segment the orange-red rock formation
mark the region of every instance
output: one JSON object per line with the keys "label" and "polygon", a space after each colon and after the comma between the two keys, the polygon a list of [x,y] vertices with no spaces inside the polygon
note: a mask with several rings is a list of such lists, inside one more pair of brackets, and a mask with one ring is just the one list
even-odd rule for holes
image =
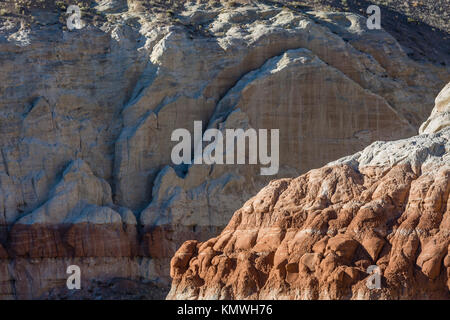
{"label": "orange-red rock formation", "polygon": [[[295,179],[285,179],[272,182],[234,214],[230,223],[220,235],[205,242],[188,241],[180,248],[171,262],[171,275],[174,279],[170,298],[254,299],[281,298],[331,299],[350,298],[449,298],[450,257],[448,252],[450,223],[450,170],[448,166],[424,173],[415,172],[409,164],[397,165],[385,171],[369,168],[359,171],[344,164],[324,167],[310,172]],[[383,274],[382,289],[370,290],[366,287],[367,269],[371,264],[379,266]]]}
{"label": "orange-red rock formation", "polygon": [[[431,133],[393,142],[376,142],[357,154],[339,160],[294,179],[284,179],[273,181],[235,213],[230,222],[220,235],[205,242],[186,241],[171,260],[172,287],[168,299],[429,299],[450,299],[450,126]],[[374,288],[367,284],[374,276],[368,273],[368,266],[377,266],[381,274],[381,288]]]}

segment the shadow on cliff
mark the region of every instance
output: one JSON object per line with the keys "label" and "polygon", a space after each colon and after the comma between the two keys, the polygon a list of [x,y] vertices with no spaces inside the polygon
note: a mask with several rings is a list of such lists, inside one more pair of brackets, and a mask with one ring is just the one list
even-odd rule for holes
{"label": "shadow on cliff", "polygon": [[[450,65],[450,34],[444,30],[434,27],[422,21],[418,21],[410,16],[381,4],[377,4],[381,10],[381,24],[382,28],[391,34],[404,48],[409,57],[416,60],[427,60],[432,63],[446,66]],[[317,4],[325,6],[332,10],[356,13],[367,17],[366,11],[369,6],[375,4],[369,1],[361,0],[349,0],[343,1],[339,0],[317,1],[306,0],[294,4],[290,1],[269,1],[266,2],[276,6],[281,6],[286,7],[294,11],[300,11],[317,10]],[[417,7],[413,10],[420,10]]]}

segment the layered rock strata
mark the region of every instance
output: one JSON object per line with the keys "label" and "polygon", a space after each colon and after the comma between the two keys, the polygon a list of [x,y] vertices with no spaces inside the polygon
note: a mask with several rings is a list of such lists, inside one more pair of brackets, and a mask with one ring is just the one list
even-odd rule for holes
{"label": "layered rock strata", "polygon": [[[362,151],[306,173],[295,179],[274,180],[235,212],[230,222],[220,235],[203,242],[192,240],[184,243],[171,261],[171,274],[173,281],[168,299],[450,299],[450,131],[448,111],[450,95],[448,84],[436,99],[436,105],[431,117],[422,127],[423,134],[407,139],[390,142],[375,142]],[[380,274],[380,286],[373,286],[373,269]]]}
{"label": "layered rock strata", "polygon": [[[82,270],[83,287],[91,287],[95,281],[124,278],[138,283],[151,282],[164,287],[169,285],[169,262],[177,248],[187,239],[205,240],[217,235],[228,222],[233,212],[272,179],[298,175],[342,156],[356,152],[377,139],[392,140],[412,136],[431,111],[433,99],[448,78],[448,66],[412,60],[394,38],[384,30],[367,30],[364,17],[350,13],[305,12],[257,2],[231,7],[186,2],[173,12],[157,12],[146,10],[141,1],[98,1],[83,12],[84,27],[80,30],[67,31],[65,7],[55,9],[53,0],[45,7],[19,8],[21,13],[0,16],[0,246],[0,298],[36,298],[52,296],[51,292],[65,287],[67,265],[78,264]],[[280,128],[280,170],[278,176],[259,176],[259,167],[206,165],[174,166],[171,160],[171,133],[178,128],[192,129],[194,121],[202,121],[204,128]],[[29,25],[25,18],[28,13],[33,18]]]}

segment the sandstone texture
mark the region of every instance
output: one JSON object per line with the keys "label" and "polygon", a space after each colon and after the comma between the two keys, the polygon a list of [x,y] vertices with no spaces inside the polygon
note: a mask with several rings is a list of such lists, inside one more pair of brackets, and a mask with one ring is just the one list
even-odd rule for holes
{"label": "sandstone texture", "polygon": [[[326,12],[287,7],[264,1],[241,1],[235,6],[208,1],[172,2],[170,7],[159,1],[107,0],[101,1],[81,1],[84,27],[70,32],[66,27],[68,1],[6,1],[0,4],[0,181],[0,299],[72,296],[64,291],[67,265],[75,264],[82,268],[83,288],[95,288],[83,292],[84,297],[107,297],[105,286],[139,288],[148,283],[162,290],[170,287],[169,265],[174,253],[184,241],[191,239],[202,241],[217,236],[229,221],[233,213],[272,179],[297,176],[341,157],[352,154],[378,140],[396,140],[413,136],[431,112],[436,95],[448,81],[450,70],[447,64],[434,61],[412,59],[409,50],[385,30],[367,30],[365,17],[351,12]],[[260,176],[260,165],[174,165],[171,160],[172,131],[183,127],[193,132],[194,121],[203,121],[203,128],[280,129],[280,170],[276,176]],[[447,109],[433,112],[424,132],[434,134],[440,127]],[[359,179],[375,181],[347,164],[347,171]],[[363,188],[359,183],[351,189]]]}
{"label": "sandstone texture", "polygon": [[[434,126],[424,125],[426,133],[407,139],[390,142],[375,142],[362,151],[313,170],[295,179],[274,180],[235,212],[230,222],[220,235],[203,242],[192,240],[184,243],[171,261],[171,275],[174,281],[168,299],[450,299],[450,127],[449,122],[450,93],[448,84],[439,95],[431,117]],[[368,266],[377,266],[382,276],[380,288],[369,288],[367,282],[371,276]]]}

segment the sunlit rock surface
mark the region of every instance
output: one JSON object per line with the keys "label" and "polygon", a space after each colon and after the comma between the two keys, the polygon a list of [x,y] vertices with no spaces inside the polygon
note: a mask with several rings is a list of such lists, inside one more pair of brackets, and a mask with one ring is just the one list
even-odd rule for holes
{"label": "sunlit rock surface", "polygon": [[[362,151],[308,172],[298,178],[274,180],[235,212],[230,222],[220,235],[203,242],[189,240],[182,245],[171,261],[171,274],[173,281],[168,299],[450,299],[450,125],[436,132],[423,134],[407,139],[390,142],[375,142]],[[433,115],[448,109],[448,84],[437,98]],[[377,266],[382,276],[379,289],[366,285],[371,278],[369,266]],[[450,120],[447,114],[444,122]]]}
{"label": "sunlit rock surface", "polygon": [[[362,149],[376,140],[394,140],[413,136],[432,109],[434,98],[448,79],[448,66],[411,60],[394,38],[383,30],[367,30],[365,18],[349,13],[337,13],[294,11],[263,4],[240,5],[236,8],[187,3],[169,18],[146,10],[136,1],[100,1],[93,8],[99,21],[95,24],[87,23],[82,30],[67,31],[62,8],[50,9],[34,8],[31,12],[35,20],[29,24],[0,16],[0,237],[0,298],[65,297],[66,267],[71,264],[79,264],[83,273],[83,288],[94,287],[97,280],[107,284],[114,279],[127,279],[117,287],[140,288],[144,281],[166,289],[170,286],[169,263],[177,248],[188,239],[205,240],[218,235],[235,211],[272,179],[295,176]],[[175,143],[170,141],[172,131],[179,128],[193,129],[193,121],[202,121],[205,128],[280,128],[280,171],[276,176],[260,176],[260,166],[218,166],[199,165],[176,167],[169,156]],[[85,297],[107,297],[102,286],[97,293],[85,291]]]}

